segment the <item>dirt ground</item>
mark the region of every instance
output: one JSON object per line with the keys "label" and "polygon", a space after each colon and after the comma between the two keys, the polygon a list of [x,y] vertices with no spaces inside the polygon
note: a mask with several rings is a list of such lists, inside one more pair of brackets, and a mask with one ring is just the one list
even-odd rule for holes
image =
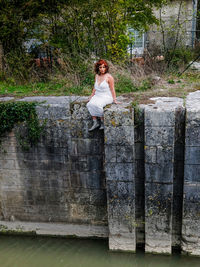
{"label": "dirt ground", "polygon": [[140,91],[132,93],[127,94],[123,94],[123,98],[124,97],[130,100],[131,97],[133,101],[134,101],[138,103],[143,104],[151,103],[153,101],[149,98],[156,97],[179,97],[185,99],[188,94],[188,93],[200,90],[200,72],[193,72],[185,74],[183,77],[164,76],[162,77],[157,76],[154,78],[156,78],[152,88],[146,91]]}

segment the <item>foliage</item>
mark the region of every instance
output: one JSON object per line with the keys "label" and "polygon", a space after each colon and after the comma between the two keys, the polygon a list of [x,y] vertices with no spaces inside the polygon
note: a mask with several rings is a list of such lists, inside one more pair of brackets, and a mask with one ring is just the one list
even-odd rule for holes
{"label": "foliage", "polygon": [[[119,62],[123,61],[126,56],[127,50],[127,46],[130,42],[130,38],[127,31],[127,26],[144,31],[148,29],[149,25],[158,22],[153,13],[153,6],[159,7],[164,0],[154,0],[150,1],[136,0],[101,0],[103,1],[91,0],[70,1],[64,0],[44,0],[40,1],[34,0],[12,0],[8,1],[4,0],[0,0],[0,42],[3,46],[4,56],[11,70],[21,62],[27,61],[24,57],[27,52],[27,45],[30,40],[35,40],[35,45],[39,44],[44,48],[52,48],[53,52],[60,51],[71,56],[71,61],[73,67],[82,54],[86,57],[93,55],[96,57],[104,57],[113,61]],[[27,64],[21,64],[24,65],[24,70],[20,67],[20,76],[27,67]],[[28,72],[23,79],[29,79],[31,74]],[[11,53],[16,53],[16,56],[11,57]],[[20,49],[21,53],[17,53]],[[15,73],[17,77],[17,69]]]}
{"label": "foliage", "polygon": [[170,84],[175,84],[175,81],[173,79],[169,79],[168,82]]}
{"label": "foliage", "polygon": [[193,51],[191,49],[182,47],[179,47],[175,49],[169,49],[166,51],[165,58],[166,61],[169,62],[169,66],[168,67],[169,69],[174,68],[179,69],[181,65],[188,64],[193,58]]}
{"label": "foliage", "polygon": [[143,119],[141,118],[142,116],[142,111],[137,100],[135,100],[131,103],[132,105],[132,106],[134,109],[134,122],[135,128],[139,127],[142,123]]}
{"label": "foliage", "polygon": [[13,77],[16,81],[21,82],[29,79],[32,69],[31,58],[29,54],[23,53],[23,51],[19,49],[15,49],[6,54],[6,72],[5,76],[9,77]]}
{"label": "foliage", "polygon": [[36,103],[20,102],[9,102],[3,103],[4,102],[0,103],[0,119],[1,123],[0,128],[0,137],[3,137],[5,133],[10,132],[13,128],[15,125],[20,123],[25,122],[26,128],[26,133],[23,135],[19,133],[18,132],[19,138],[20,144],[21,144],[23,148],[27,149],[29,144],[30,145],[36,145],[39,140],[44,128],[44,125],[40,126],[37,116],[35,108],[37,104]]}
{"label": "foliage", "polygon": [[[190,23],[190,16],[191,18],[190,10],[188,10],[186,1],[180,0],[179,2],[171,1],[166,1],[169,7],[173,11],[170,17],[166,21],[165,15],[165,11],[160,8],[160,14],[159,25],[158,30],[160,30],[162,35],[162,50],[165,60],[167,69],[170,70],[177,69],[182,65],[186,64],[193,58],[193,54],[191,49],[186,48],[186,43],[188,43],[188,35],[187,31],[188,27],[188,23]],[[175,6],[178,7],[175,10]]]}
{"label": "foliage", "polygon": [[141,91],[145,91],[151,88],[152,87],[152,83],[150,79],[148,78],[145,79],[140,82],[134,83],[132,79],[131,80],[131,76],[119,74],[117,77],[116,82],[116,92],[119,93],[127,93]]}
{"label": "foliage", "polygon": [[0,82],[0,94],[6,95],[19,96],[41,95],[55,95],[64,93],[63,90],[64,85],[64,81],[60,81],[38,82],[34,83],[16,84],[14,80],[12,79],[7,79],[6,81]]}
{"label": "foliage", "polygon": [[120,74],[118,76],[117,74],[116,88],[116,92],[119,93],[125,92],[128,93],[137,91],[137,89],[130,77]]}
{"label": "foliage", "polygon": [[[127,25],[139,30],[146,30],[150,24],[158,22],[152,12],[153,6],[158,6],[164,1],[160,0],[147,1],[139,0],[131,0],[125,1],[119,0],[115,1],[105,0],[101,1],[93,0],[83,1],[75,1],[60,7],[60,12],[59,17],[52,13],[52,18],[45,26],[48,41],[52,45],[58,47],[74,55],[81,54],[89,55],[93,52],[96,56],[110,58],[114,61],[121,61],[126,56],[127,46],[130,41],[127,31]],[[51,32],[53,28],[55,32]],[[43,28],[42,24],[40,29]]]}

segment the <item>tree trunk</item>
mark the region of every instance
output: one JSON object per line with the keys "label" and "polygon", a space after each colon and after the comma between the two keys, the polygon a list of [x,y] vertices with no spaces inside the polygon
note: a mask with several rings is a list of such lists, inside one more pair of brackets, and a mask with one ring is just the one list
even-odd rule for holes
{"label": "tree trunk", "polygon": [[4,52],[2,43],[0,41],[0,71],[1,73],[4,69],[3,56],[4,58]]}

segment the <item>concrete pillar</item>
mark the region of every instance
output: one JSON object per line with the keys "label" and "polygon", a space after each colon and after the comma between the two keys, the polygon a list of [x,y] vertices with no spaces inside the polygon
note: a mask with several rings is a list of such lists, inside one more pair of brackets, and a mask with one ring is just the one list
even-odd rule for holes
{"label": "concrete pillar", "polygon": [[200,256],[200,91],[188,94],[186,102],[186,127],[185,150],[185,158],[184,181],[184,190],[183,209],[182,232],[182,248],[183,252],[193,255],[197,255]]}
{"label": "concrete pillar", "polygon": [[145,179],[144,162],[144,109],[141,105],[134,113],[134,131],[135,153],[135,205],[136,227],[136,242],[138,247],[142,247],[143,249],[145,242],[145,214],[144,201],[145,203],[144,196],[144,183]]}
{"label": "concrete pillar", "polygon": [[125,108],[113,105],[105,110],[105,128],[104,132],[105,148],[105,163],[106,177],[107,193],[108,215],[109,237],[109,248],[112,250],[128,251],[135,252],[136,248],[136,238],[135,229],[136,225],[135,218],[135,192],[134,169],[134,120],[131,108]]}
{"label": "concrete pillar", "polygon": [[145,126],[145,252],[156,253],[170,254],[172,247],[172,221],[173,199],[173,189],[174,167],[174,156],[175,134],[175,117],[176,109],[180,106],[182,106],[182,100],[175,98],[155,98],[156,103],[145,106],[145,112],[144,116]]}

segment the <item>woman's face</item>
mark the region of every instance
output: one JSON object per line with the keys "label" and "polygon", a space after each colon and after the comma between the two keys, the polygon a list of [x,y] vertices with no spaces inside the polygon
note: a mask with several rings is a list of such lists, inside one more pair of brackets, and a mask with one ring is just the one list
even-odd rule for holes
{"label": "woman's face", "polygon": [[99,70],[100,74],[105,74],[106,70],[106,68],[104,64],[103,64],[99,66]]}

